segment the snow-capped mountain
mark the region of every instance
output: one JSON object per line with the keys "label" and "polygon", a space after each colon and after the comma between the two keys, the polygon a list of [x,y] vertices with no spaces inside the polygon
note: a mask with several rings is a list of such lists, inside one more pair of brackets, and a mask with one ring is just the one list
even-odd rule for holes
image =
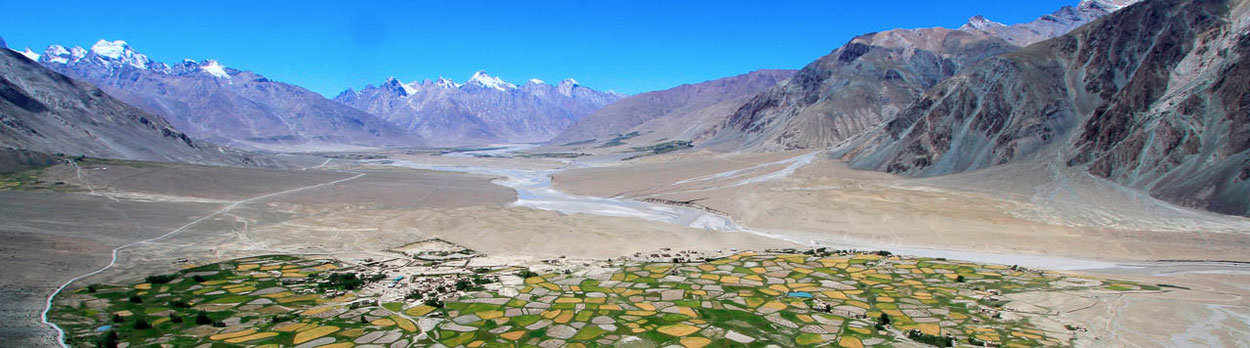
{"label": "snow-capped mountain", "polygon": [[446,78],[405,83],[391,77],[379,86],[367,86],[360,90],[347,90],[338,95],[334,100],[381,117],[399,126],[412,131],[438,145],[458,145],[512,142],[535,142],[550,139],[579,119],[623,97],[615,92],[601,92],[581,86],[574,79],[567,79],[555,86],[538,79],[531,79],[524,85],[517,85],[478,70],[463,85]]}
{"label": "snow-capped mountain", "polygon": [[964,25],[958,29],[962,31],[980,32],[1003,39],[1017,46],[1026,46],[1046,39],[1064,34],[1082,25],[1132,4],[1141,0],[1083,0],[1076,7],[1066,6],[1055,12],[1030,22],[1011,25],[1007,25],[990,20],[983,16],[979,15],[973,17]]}
{"label": "snow-capped mountain", "polygon": [[26,48],[24,51],[20,51],[14,50],[13,51],[18,53],[33,61],[39,61],[40,55],[40,54],[33,52],[30,48]]}
{"label": "snow-capped mountain", "polygon": [[119,99],[165,118],[177,128],[196,138],[248,148],[264,148],[276,145],[301,146],[346,144],[375,146],[416,144],[420,141],[410,133],[374,116],[329,100],[318,94],[296,86],[274,81],[254,73],[230,68],[215,60],[186,60],[173,64],[157,62],[134,50],[124,41],[100,40],[88,49],[55,45],[49,46],[38,60],[45,66],[63,74],[95,84]]}
{"label": "snow-capped mountain", "polygon": [[88,83],[69,78],[43,67],[24,52],[0,49],[0,96],[0,148],[7,152],[11,149],[48,154],[61,153],[73,156],[82,155],[96,157],[208,164],[255,165],[262,161],[237,151],[192,139],[172,126],[161,116],[148,113],[115,98]]}

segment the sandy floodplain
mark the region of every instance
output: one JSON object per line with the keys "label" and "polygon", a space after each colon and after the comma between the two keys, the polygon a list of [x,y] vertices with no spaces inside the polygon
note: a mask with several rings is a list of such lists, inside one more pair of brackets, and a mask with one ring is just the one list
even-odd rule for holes
{"label": "sandy floodplain", "polygon": [[[37,321],[44,295],[68,279],[106,265],[112,248],[177,230],[170,237],[138,244],[119,252],[117,266],[76,284],[126,282],[196,264],[267,254],[329,255],[342,260],[395,257],[389,249],[435,236],[488,254],[493,262],[520,263],[564,256],[574,259],[603,259],[662,248],[716,250],[825,245],[924,253],[987,262],[1033,264],[1088,274],[1175,285],[1165,292],[1106,297],[1098,293],[1020,294],[1014,306],[1055,312],[1056,322],[1080,322],[1091,330],[1075,342],[1079,345],[1244,345],[1249,343],[1245,329],[1247,281],[1244,267],[1234,264],[1165,263],[1157,259],[1245,259],[1244,219],[1213,216],[1181,209],[1142,213],[1151,203],[1131,202],[1135,197],[1106,198],[1101,186],[1083,187],[1105,202],[1127,201],[1103,210],[1081,196],[1057,205],[1028,194],[1028,189],[994,187],[1011,181],[993,177],[918,180],[850,170],[814,152],[738,155],[692,153],[647,157],[626,161],[610,156],[575,159],[501,158],[388,153],[386,159],[359,161],[333,160],[308,164],[304,170],[270,170],[109,162],[48,168],[40,174],[43,181],[67,183],[68,190],[3,190],[3,222],[13,257],[5,259],[3,314],[17,324],[0,332],[7,341],[49,346],[55,336]],[[1059,197],[1062,186],[1033,191]],[[1166,320],[1145,319],[1167,312]],[[643,202],[650,197],[671,203]],[[1034,188],[1048,183],[1039,178]]]}

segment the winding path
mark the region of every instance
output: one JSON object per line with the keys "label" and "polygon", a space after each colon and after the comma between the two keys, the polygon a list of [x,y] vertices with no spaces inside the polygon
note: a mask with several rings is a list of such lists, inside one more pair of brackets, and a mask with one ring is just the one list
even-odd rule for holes
{"label": "winding path", "polygon": [[[175,229],[159,236],[126,244],[112,249],[110,262],[106,266],[91,272],[77,276],[68,280],[47,297],[44,310],[41,314],[41,322],[57,332],[57,344],[63,347],[69,348],[65,343],[65,332],[58,326],[48,320],[48,316],[52,306],[54,298],[76,281],[104,272],[114,267],[117,263],[119,252],[124,249],[140,244],[159,241],[173,236],[199,223],[227,212],[243,204],[287,194],[341,183],[357,179],[366,175],[365,173],[344,171],[342,172],[356,175],[346,178],[262,195],[235,201],[214,212],[190,222]],[[328,160],[317,167],[323,166],[330,162]],[[79,180],[83,180],[79,171]],[[75,163],[75,168],[79,169]]]}

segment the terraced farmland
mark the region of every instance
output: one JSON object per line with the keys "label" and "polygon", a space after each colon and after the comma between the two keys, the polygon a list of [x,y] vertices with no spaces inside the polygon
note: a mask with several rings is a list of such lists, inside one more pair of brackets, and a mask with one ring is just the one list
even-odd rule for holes
{"label": "terraced farmland", "polygon": [[57,299],[53,319],[70,333],[73,345],[87,346],[112,336],[133,346],[163,343],[176,346],[225,345],[402,347],[411,345],[571,347],[617,345],[702,347],[707,346],[880,346],[905,341],[958,342],[962,345],[990,342],[1008,346],[1066,346],[1073,332],[1044,329],[1030,322],[1028,313],[1016,313],[999,295],[1015,292],[1072,290],[1143,291],[1159,289],[1129,282],[1089,279],[1002,266],[929,259],[902,258],[884,253],[745,253],[701,263],[653,263],[617,260],[604,265],[515,279],[441,303],[388,303],[382,307],[377,301],[327,283],[325,274],[352,270],[332,260],[285,257],[256,257],[187,269],[153,283],[84,288]]}

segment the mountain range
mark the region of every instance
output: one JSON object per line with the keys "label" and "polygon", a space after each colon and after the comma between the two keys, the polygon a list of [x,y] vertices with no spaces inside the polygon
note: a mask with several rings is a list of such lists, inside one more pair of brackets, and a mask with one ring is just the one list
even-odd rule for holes
{"label": "mountain range", "polygon": [[519,86],[479,71],[462,85],[446,78],[405,83],[391,77],[379,86],[368,86],[359,90],[348,89],[337,96],[334,100],[380,117],[394,124],[430,140],[434,145],[454,145],[537,142],[548,140],[582,118],[625,96],[614,92],[602,92],[581,86],[574,79],[566,79],[555,86],[534,78]]}
{"label": "mountain range", "polygon": [[607,106],[577,122],[552,139],[551,143],[562,143],[601,140],[635,132],[648,135],[638,140],[669,138],[689,139],[705,130],[706,126],[713,123],[742,104],[750,97],[789,78],[794,74],[795,70],[760,70],[749,73],[695,84],[687,84],[669,89],[630,96]]}
{"label": "mountain range", "polygon": [[46,155],[59,154],[153,161],[209,164],[256,165],[263,161],[241,152],[198,141],[179,131],[160,116],[147,113],[111,96],[93,85],[73,79],[45,68],[21,53],[0,48],[0,151],[0,162],[11,162],[14,156],[27,158],[29,151]]}
{"label": "mountain range", "polygon": [[68,76],[95,84],[111,95],[151,113],[163,116],[177,128],[196,138],[244,148],[262,149],[301,146],[312,148],[344,144],[353,145],[376,146],[421,144],[421,139],[377,117],[329,100],[318,94],[297,86],[271,80],[255,73],[228,68],[213,60],[194,61],[188,60],[173,64],[154,62],[122,41],[101,40],[88,49],[55,45],[48,47],[38,60],[45,66]]}
{"label": "mountain range", "polygon": [[553,85],[536,79],[519,86],[479,71],[462,84],[445,78],[405,83],[391,77],[380,85],[347,90],[330,100],[304,89],[206,60],[167,64],[154,62],[120,41],[100,41],[89,49],[52,46],[43,52],[3,50],[3,145],[12,148],[153,160],[240,163],[234,153],[211,142],[254,149],[355,145],[372,146],[450,146],[545,141],[552,146],[577,146],[633,138],[631,144],[643,145],[680,140],[714,151],[828,150],[854,168],[923,178],[1029,163],[1060,171],[1078,171],[1182,205],[1228,214],[1250,215],[1250,60],[1250,7],[1245,0],[1087,0],[1026,23],[1005,25],[977,15],[958,28],[896,29],[859,36],[799,70],[765,70],[631,96],[593,90],[568,79]]}
{"label": "mountain range", "polygon": [[701,136],[699,140],[707,146],[730,149],[784,150],[828,147],[889,120],[939,82],[984,59],[1016,50],[1025,45],[1056,35],[1060,35],[1129,4],[1133,0],[1085,0],[1076,7],[1066,7],[1031,22],[1007,26],[991,22],[978,15],[959,29],[933,28],[892,30],[862,35],[804,67],[791,79],[752,98],[720,124]]}

